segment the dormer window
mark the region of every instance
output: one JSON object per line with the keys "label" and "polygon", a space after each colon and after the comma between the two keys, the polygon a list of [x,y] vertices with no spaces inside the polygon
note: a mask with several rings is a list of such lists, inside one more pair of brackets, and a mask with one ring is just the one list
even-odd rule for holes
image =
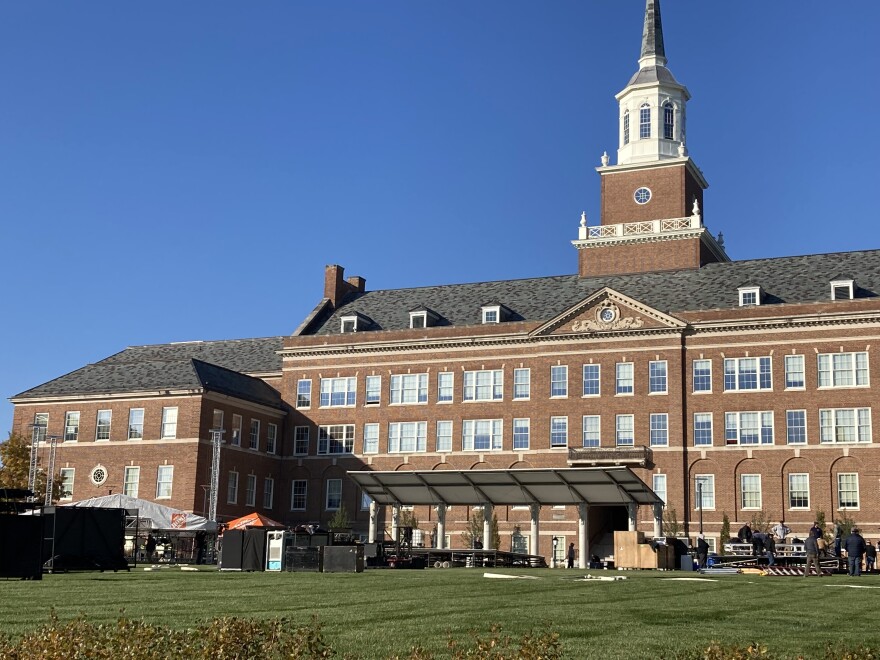
{"label": "dormer window", "polygon": [[410,312],[410,328],[415,329],[423,328],[427,327],[427,312],[423,311],[418,312]]}
{"label": "dormer window", "polygon": [[854,280],[839,280],[831,281],[831,300],[852,300],[854,297]]}
{"label": "dormer window", "polygon": [[674,105],[670,102],[666,102],[663,107],[664,113],[664,133],[663,135],[664,139],[670,140],[674,139]]}
{"label": "dormer window", "polygon": [[358,331],[358,324],[359,318],[356,316],[347,316],[341,318],[341,333],[350,333]]}
{"label": "dormer window", "polygon": [[739,295],[739,306],[756,306],[761,304],[761,291],[760,287],[752,286],[747,287],[741,287],[738,289]]}
{"label": "dormer window", "polygon": [[648,103],[641,104],[639,111],[639,135],[640,139],[647,139],[651,137],[651,109]]}
{"label": "dormer window", "polygon": [[500,306],[497,305],[493,306],[482,306],[482,324],[498,323],[501,319]]}

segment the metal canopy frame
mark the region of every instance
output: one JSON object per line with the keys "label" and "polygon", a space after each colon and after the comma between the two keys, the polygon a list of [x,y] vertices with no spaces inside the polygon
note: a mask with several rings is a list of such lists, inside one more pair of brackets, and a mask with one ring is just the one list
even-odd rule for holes
{"label": "metal canopy frame", "polygon": [[435,470],[429,471],[349,471],[348,476],[360,486],[377,504],[392,505],[511,505],[578,505],[611,506],[635,504],[654,505],[663,501],[627,466],[603,467],[552,469]]}

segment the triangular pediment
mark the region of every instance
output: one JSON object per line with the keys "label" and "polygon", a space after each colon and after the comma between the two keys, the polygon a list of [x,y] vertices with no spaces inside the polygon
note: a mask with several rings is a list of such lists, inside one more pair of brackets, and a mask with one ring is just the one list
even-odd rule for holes
{"label": "triangular pediment", "polygon": [[608,287],[604,287],[561,313],[532,332],[531,336],[593,334],[647,330],[681,329],[687,325],[684,321],[655,309]]}

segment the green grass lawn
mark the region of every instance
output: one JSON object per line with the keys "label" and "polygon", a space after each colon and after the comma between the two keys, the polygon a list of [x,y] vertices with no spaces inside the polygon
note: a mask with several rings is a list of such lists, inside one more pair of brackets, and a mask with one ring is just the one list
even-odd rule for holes
{"label": "green grass lawn", "polygon": [[123,610],[127,617],[183,629],[219,615],[264,618],[283,616],[301,624],[317,613],[329,642],[338,653],[355,653],[365,658],[384,658],[419,645],[444,658],[448,633],[463,641],[473,629],[485,635],[493,623],[515,637],[548,623],[559,634],[567,658],[657,658],[700,647],[714,640],[726,645],[762,642],[774,653],[789,657],[824,657],[826,644],[880,645],[880,576],[809,578],[738,575],[699,581],[669,579],[696,576],[679,572],[590,572],[596,575],[627,577],[619,582],[576,581],[586,570],[495,570],[491,572],[535,576],[536,580],[486,579],[482,569],[373,570],[358,574],[186,572],[171,568],[159,571],[122,573],[83,573],[46,575],[42,581],[0,581],[0,631],[17,636],[48,622],[53,607],[62,621],[84,614],[90,622],[114,622]]}

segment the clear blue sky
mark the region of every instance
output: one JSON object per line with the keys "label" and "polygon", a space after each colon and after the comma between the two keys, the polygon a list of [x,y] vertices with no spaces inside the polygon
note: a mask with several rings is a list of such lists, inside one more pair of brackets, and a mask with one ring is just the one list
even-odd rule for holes
{"label": "clear blue sky", "polygon": [[[4,0],[0,4],[0,269],[3,309],[0,330],[0,434],[11,428],[12,407],[5,398],[135,344],[288,335],[321,298],[324,264],[339,263],[377,289],[574,273],[578,258],[572,245],[582,209],[598,225],[600,154],[617,149],[616,94],[637,68],[644,0],[329,0],[58,3]],[[880,5],[873,0],[787,2],[662,0],[668,66],[694,95],[688,107],[688,148],[708,179],[704,218],[712,232],[722,231],[733,259],[880,248],[877,129]]]}

